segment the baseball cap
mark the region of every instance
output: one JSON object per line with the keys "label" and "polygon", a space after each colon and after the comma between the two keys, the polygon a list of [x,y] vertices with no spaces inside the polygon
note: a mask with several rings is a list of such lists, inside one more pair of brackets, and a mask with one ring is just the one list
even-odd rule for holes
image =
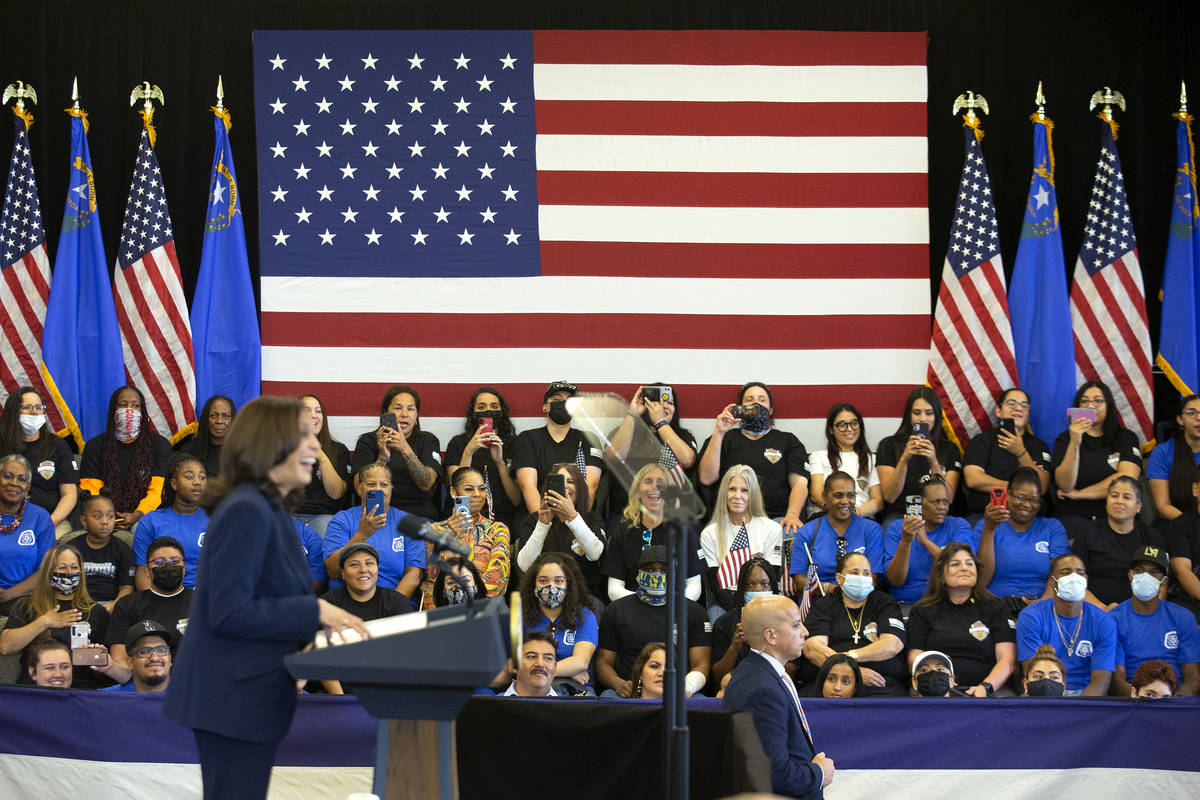
{"label": "baseball cap", "polygon": [[339,556],[339,569],[343,568],[345,563],[353,553],[364,551],[373,556],[378,564],[379,558],[378,551],[373,546],[360,542],[345,546]]}
{"label": "baseball cap", "polygon": [[549,399],[551,395],[561,392],[568,392],[573,396],[578,394],[579,389],[577,385],[569,381],[563,380],[559,380],[550,383],[544,395],[544,402]]}
{"label": "baseball cap", "polygon": [[1163,548],[1149,545],[1135,552],[1130,562],[1132,567],[1142,562],[1146,562],[1155,564],[1161,567],[1165,572],[1169,573],[1170,569],[1169,558],[1167,551]]}
{"label": "baseball cap", "polygon": [[127,632],[125,640],[126,650],[130,655],[134,651],[139,640],[151,636],[160,636],[173,651],[176,646],[176,638],[173,632],[165,626],[155,620],[147,619],[130,626]]}
{"label": "baseball cap", "polygon": [[644,548],[641,553],[639,560],[639,566],[657,562],[665,564],[667,561],[666,546],[658,545]]}
{"label": "baseball cap", "polygon": [[915,660],[912,666],[912,672],[915,676],[917,670],[921,664],[930,659],[936,662],[939,662],[945,666],[953,673],[954,669],[952,661],[949,656],[940,651],[932,650],[928,650],[922,652]]}

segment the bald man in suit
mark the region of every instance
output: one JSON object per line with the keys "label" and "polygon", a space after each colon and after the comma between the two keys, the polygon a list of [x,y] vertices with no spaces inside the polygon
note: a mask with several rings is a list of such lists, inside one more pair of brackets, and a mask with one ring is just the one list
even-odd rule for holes
{"label": "bald man in suit", "polygon": [[815,755],[810,732],[793,682],[784,669],[784,663],[799,657],[807,633],[795,602],[779,594],[753,599],[743,610],[742,627],[751,651],[733,672],[722,703],[726,709],[749,711],[771,766],[772,791],[788,797],[822,800],[824,788],[833,781],[835,770],[834,762],[822,752]]}

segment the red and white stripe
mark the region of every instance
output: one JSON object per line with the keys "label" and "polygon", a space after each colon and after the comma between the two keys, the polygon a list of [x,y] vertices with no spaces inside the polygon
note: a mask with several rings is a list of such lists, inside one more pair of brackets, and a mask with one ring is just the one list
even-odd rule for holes
{"label": "red and white stripe", "polygon": [[50,284],[50,273],[47,251],[44,241],[3,268],[3,279],[0,283],[0,330],[4,334],[0,339],[0,379],[6,392],[11,392],[23,386],[31,386],[42,396],[48,419],[56,431],[65,428],[63,416],[45,387],[41,371],[42,359],[41,342]]}
{"label": "red and white stripe", "polygon": [[191,333],[174,242],[168,241],[163,245],[154,248],[124,269],[118,263],[114,271],[114,290],[125,365],[130,381],[145,393],[147,415],[157,431],[169,438],[187,427],[195,418],[194,404],[195,386]]}
{"label": "red and white stripe", "polygon": [[764,31],[541,31],[533,33],[541,275],[521,278],[425,278],[289,277],[277,271],[262,278],[263,393],[322,395],[331,416],[330,425],[350,438],[369,427],[389,384],[408,382],[422,393],[423,424],[444,441],[461,430],[464,403],[477,385],[492,384],[504,393],[516,417],[540,425],[543,392],[550,381],[568,377],[587,391],[615,391],[629,398],[641,381],[667,380],[700,441],[711,432],[713,419],[746,380],[763,380],[774,389],[778,425],[813,443],[823,439],[823,420],[831,404],[851,400],[870,418],[884,418],[870,438],[886,434],[912,386],[923,382],[928,362],[929,331],[925,34]]}
{"label": "red and white stripe", "polygon": [[718,570],[718,579],[720,588],[734,591],[737,587],[739,572],[743,564],[747,562],[751,555],[749,546],[728,551]]}
{"label": "red and white stripe", "polygon": [[1136,433],[1141,442],[1153,442],[1154,436],[1151,367],[1152,362],[1143,282],[1136,248],[1126,252],[1090,277],[1082,259],[1077,260],[1070,296],[1070,304],[1075,345],[1077,385],[1092,380],[1103,380],[1112,391],[1122,425]]}

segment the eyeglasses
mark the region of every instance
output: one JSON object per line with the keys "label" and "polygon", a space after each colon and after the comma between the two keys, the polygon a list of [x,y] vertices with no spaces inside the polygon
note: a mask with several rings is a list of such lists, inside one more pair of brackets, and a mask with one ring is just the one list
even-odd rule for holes
{"label": "eyeglasses", "polygon": [[1028,410],[1031,404],[1027,401],[1021,401],[1012,399],[1004,400],[1003,406],[1010,409],[1017,410]]}
{"label": "eyeglasses", "polygon": [[1009,493],[1007,498],[1011,501],[1016,500],[1019,504],[1028,505],[1041,505],[1042,499],[1037,496],[1028,496],[1017,494]]}
{"label": "eyeglasses", "polygon": [[1200,409],[1194,408],[1188,408],[1179,413],[1184,417],[1189,419],[1193,419],[1199,415],[1200,415]]}
{"label": "eyeglasses", "polygon": [[24,473],[18,474],[10,472],[5,472],[0,477],[3,480],[7,482],[17,482],[15,483],[26,485],[30,483],[30,477],[28,473]]}
{"label": "eyeglasses", "polygon": [[846,431],[857,430],[860,428],[860,422],[857,420],[845,420],[843,421],[835,422],[833,426],[836,430],[844,432]]}
{"label": "eyeglasses", "polygon": [[1107,403],[1103,396],[1097,397],[1086,397],[1080,398],[1079,403],[1080,407],[1089,406],[1103,406]]}
{"label": "eyeglasses", "polygon": [[148,562],[150,566],[159,567],[167,565],[179,565],[184,563],[183,559],[178,557],[164,558],[161,557],[153,559]]}
{"label": "eyeglasses", "polygon": [[154,655],[165,656],[170,653],[170,648],[166,645],[139,648],[133,652],[133,656],[137,658],[144,659]]}
{"label": "eyeglasses", "polygon": [[19,410],[25,413],[35,413],[39,414],[44,412],[46,409],[46,405],[22,405]]}

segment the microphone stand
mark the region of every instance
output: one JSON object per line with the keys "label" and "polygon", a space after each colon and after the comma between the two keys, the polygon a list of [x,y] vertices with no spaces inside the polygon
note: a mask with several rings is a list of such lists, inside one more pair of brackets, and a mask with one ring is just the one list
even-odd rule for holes
{"label": "microphone stand", "polygon": [[686,676],[690,666],[688,650],[688,601],[686,595],[686,559],[690,528],[688,514],[682,510],[682,493],[678,487],[667,486],[661,489],[664,500],[664,519],[667,559],[667,619],[666,664],[664,679],[664,795],[672,800],[687,800],[690,795],[690,730],[687,719],[687,697]]}

